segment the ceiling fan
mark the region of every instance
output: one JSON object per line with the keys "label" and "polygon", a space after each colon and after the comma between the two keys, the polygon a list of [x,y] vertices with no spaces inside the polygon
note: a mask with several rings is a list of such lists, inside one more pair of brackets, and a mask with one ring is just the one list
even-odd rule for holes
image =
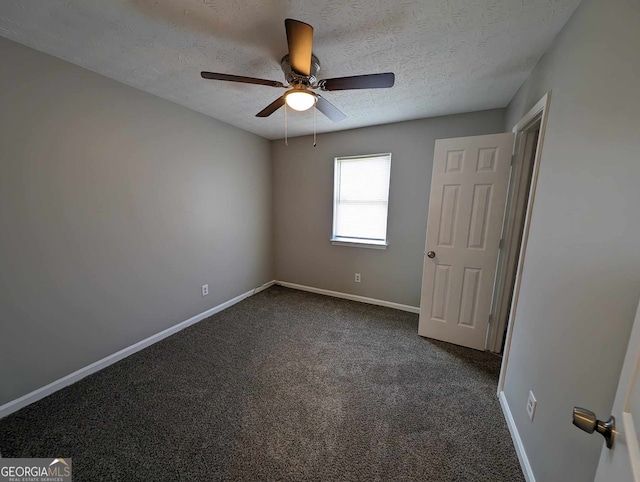
{"label": "ceiling fan", "polygon": [[395,78],[394,73],[383,73],[317,80],[317,75],[320,69],[320,61],[312,54],[313,32],[313,27],[306,23],[291,19],[286,19],[285,24],[289,53],[282,58],[281,64],[288,86],[278,81],[203,71],[200,75],[205,79],[220,80],[270,86],[280,88],[291,88],[284,95],[277,99],[257,114],[256,117],[267,117],[284,105],[298,111],[304,111],[316,105],[317,109],[334,122],[338,122],[346,118],[345,114],[319,94],[312,91],[318,89],[324,91],[384,88],[393,87]]}

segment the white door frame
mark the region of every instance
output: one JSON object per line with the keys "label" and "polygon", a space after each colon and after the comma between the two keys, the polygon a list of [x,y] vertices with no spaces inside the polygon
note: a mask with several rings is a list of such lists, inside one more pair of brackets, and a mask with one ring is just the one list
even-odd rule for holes
{"label": "white door frame", "polygon": [[[508,363],[512,337],[517,310],[522,277],[522,270],[526,254],[526,250],[530,227],[531,215],[534,203],[542,150],[547,124],[551,94],[550,90],[533,106],[513,128],[511,132],[515,132],[518,140],[521,133],[526,132],[540,121],[539,134],[533,165],[528,199],[517,267],[510,312],[509,313],[506,337],[497,392],[498,396],[503,391]],[[504,319],[496,328],[504,331]],[[523,145],[520,150],[524,151]]]}

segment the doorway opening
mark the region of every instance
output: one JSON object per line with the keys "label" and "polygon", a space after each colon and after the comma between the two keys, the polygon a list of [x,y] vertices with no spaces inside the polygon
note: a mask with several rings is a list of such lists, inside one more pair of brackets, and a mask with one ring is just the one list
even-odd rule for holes
{"label": "doorway opening", "polygon": [[533,173],[534,162],[538,148],[542,118],[539,114],[524,130],[516,133],[516,138],[504,219],[502,230],[492,303],[492,323],[488,333],[487,346],[488,350],[498,354],[503,353],[516,275],[516,271],[521,250],[526,214],[529,198]]}
{"label": "doorway opening", "polygon": [[501,353],[503,358],[498,387],[498,395],[502,391],[508,363],[510,344],[516,315],[522,275],[522,269],[526,255],[526,248],[543,144],[546,128],[551,92],[547,92],[536,104],[512,129],[516,136],[513,164],[503,227],[503,234],[494,287],[494,295],[492,312],[496,317],[496,322],[491,324],[487,339],[487,349],[496,353]]}
{"label": "doorway opening", "polygon": [[530,215],[534,199],[538,168],[544,135],[550,94],[546,94],[509,133],[436,140],[435,145],[425,249],[418,335],[493,353],[503,352],[503,363],[510,345],[509,321],[514,319],[520,282],[520,270],[525,256]]}

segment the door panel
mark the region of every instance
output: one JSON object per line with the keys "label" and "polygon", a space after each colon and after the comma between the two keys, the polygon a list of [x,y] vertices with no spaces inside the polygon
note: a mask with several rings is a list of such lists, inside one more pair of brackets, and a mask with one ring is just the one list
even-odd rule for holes
{"label": "door panel", "polygon": [[622,481],[631,481],[640,482],[640,442],[639,437],[640,429],[640,304],[639,304],[632,330],[614,402],[612,413],[616,421],[615,436],[612,449],[608,449],[604,443],[595,479],[596,482]]}
{"label": "door panel", "polygon": [[441,140],[436,141],[425,250],[437,253],[433,259],[425,256],[424,262],[419,329],[420,335],[483,350],[485,346],[492,292],[507,191],[514,137],[512,133]]}

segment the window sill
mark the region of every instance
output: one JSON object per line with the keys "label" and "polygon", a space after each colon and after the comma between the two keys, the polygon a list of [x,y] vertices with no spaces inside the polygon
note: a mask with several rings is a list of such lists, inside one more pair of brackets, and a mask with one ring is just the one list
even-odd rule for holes
{"label": "window sill", "polygon": [[386,250],[388,245],[386,241],[368,240],[364,240],[362,239],[357,241],[347,238],[331,238],[330,241],[332,245],[341,246],[363,248],[382,250]]}

